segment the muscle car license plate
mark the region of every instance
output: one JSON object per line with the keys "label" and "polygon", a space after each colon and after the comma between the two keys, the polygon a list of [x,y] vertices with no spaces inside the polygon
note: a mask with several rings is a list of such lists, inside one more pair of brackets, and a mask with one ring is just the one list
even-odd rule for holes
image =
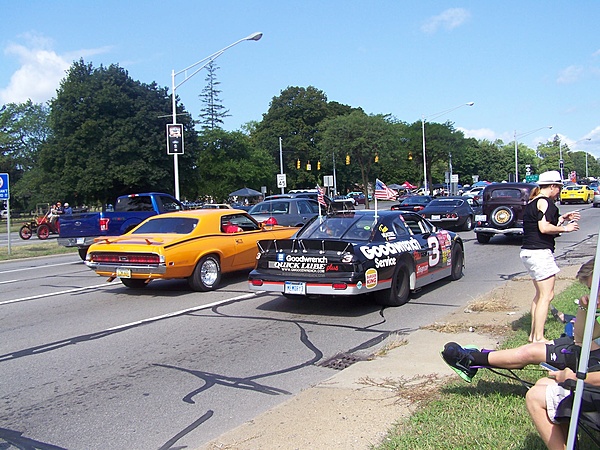
{"label": "muscle car license plate", "polygon": [[284,285],[284,293],[287,294],[305,295],[306,293],[306,283],[302,282],[296,282],[286,281]]}
{"label": "muscle car license plate", "polygon": [[440,218],[440,215],[431,215],[431,220],[440,220],[441,216]]}
{"label": "muscle car license plate", "polygon": [[116,271],[116,276],[120,278],[131,278],[131,271],[130,269],[122,268],[117,268]]}

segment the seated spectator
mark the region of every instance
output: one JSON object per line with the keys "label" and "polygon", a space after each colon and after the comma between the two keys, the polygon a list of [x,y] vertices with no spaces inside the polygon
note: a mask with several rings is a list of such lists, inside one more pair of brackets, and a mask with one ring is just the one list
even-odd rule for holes
{"label": "seated spectator", "polygon": [[64,206],[64,214],[71,214],[73,213],[72,209],[69,204],[70,203],[65,203]]}
{"label": "seated spectator", "polygon": [[[576,372],[580,353],[589,296],[584,294],[579,301],[579,309],[575,320],[574,337],[562,337],[548,343],[541,342],[528,344],[515,348],[495,351],[464,348],[453,342],[447,343],[442,352],[443,359],[457,374],[467,382],[471,382],[476,373],[478,368],[491,368],[520,369],[530,364],[538,364],[544,361],[559,369],[569,368]],[[582,265],[577,275],[577,280],[588,287],[591,287],[595,259],[594,258]],[[590,364],[600,364],[600,345],[593,341],[591,345]],[[600,325],[597,321],[594,325],[593,339],[600,337]]]}

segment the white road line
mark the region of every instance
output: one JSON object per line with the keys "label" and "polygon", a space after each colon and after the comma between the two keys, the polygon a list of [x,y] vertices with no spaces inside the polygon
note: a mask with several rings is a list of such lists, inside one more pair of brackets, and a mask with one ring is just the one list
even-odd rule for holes
{"label": "white road line", "polygon": [[114,285],[112,286],[107,283],[103,283],[105,284],[77,288],[49,293],[26,297],[0,302],[0,306],[8,304],[15,303],[37,299],[55,296],[65,294],[79,292],[87,290],[91,290],[100,288],[105,287],[120,287],[120,285]]}
{"label": "white road line", "polygon": [[19,280],[8,280],[4,281],[0,281],[0,284],[6,284],[21,281]]}
{"label": "white road line", "polygon": [[24,268],[8,270],[4,271],[0,271],[0,274],[12,273],[16,272],[32,270],[40,270],[40,269],[56,267],[61,266],[68,265],[83,264],[81,260],[76,262],[61,263],[55,264],[39,266],[36,266]]}
{"label": "white road line", "polygon": [[258,295],[255,293],[250,293],[248,294],[244,294],[239,296],[218,301],[204,305],[202,305],[183,310],[178,311],[154,317],[144,319],[126,324],[124,324],[104,330],[105,331],[114,331],[146,323],[151,322],[184,314],[214,307],[232,301],[248,299]]}

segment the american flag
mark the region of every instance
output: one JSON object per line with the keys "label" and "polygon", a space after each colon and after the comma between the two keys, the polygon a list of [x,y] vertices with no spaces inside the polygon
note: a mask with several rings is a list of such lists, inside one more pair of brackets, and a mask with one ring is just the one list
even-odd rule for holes
{"label": "american flag", "polygon": [[318,196],[318,203],[324,206],[327,206],[325,201],[324,198],[324,190],[318,185],[315,187],[317,188]]}
{"label": "american flag", "polygon": [[377,179],[376,178],[375,194],[375,198],[381,200],[396,200],[397,193],[391,189],[386,186],[381,180]]}

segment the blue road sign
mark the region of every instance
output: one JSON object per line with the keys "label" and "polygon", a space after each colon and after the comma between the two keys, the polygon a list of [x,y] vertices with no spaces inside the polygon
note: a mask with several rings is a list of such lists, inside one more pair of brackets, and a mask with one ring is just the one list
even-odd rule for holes
{"label": "blue road sign", "polygon": [[9,174],[5,173],[0,173],[0,200],[7,200],[10,198],[9,191]]}

